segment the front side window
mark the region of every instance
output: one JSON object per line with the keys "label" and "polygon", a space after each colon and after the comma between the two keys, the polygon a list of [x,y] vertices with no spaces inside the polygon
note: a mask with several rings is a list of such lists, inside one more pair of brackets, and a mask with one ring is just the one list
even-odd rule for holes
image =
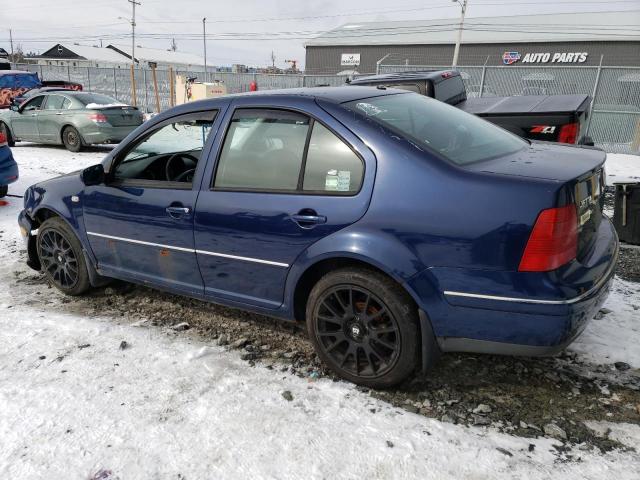
{"label": "front side window", "polygon": [[190,185],[206,142],[211,132],[215,115],[213,111],[182,116],[159,127],[141,138],[124,155],[116,165],[113,172],[113,179],[117,181],[130,180],[148,180],[158,182],[177,182]]}
{"label": "front side window", "polygon": [[515,153],[529,146],[526,141],[482,119],[439,101],[412,93],[381,96],[344,103],[346,108],[363,116],[389,129],[420,146],[433,150],[453,163],[463,165]]}
{"label": "front side window", "polygon": [[44,99],[44,96],[38,96],[26,103],[23,109],[21,110],[25,111],[29,111],[40,110]]}
{"label": "front side window", "polygon": [[236,111],[230,124],[220,158],[214,186],[218,188],[295,191],[298,187],[299,177],[304,155],[306,141],[310,126],[310,118],[294,112],[271,110],[246,110]]}

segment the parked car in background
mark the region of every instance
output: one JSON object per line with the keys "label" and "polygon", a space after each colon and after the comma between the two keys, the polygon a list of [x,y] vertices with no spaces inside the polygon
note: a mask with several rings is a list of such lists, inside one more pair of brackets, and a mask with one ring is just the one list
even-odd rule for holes
{"label": "parked car in background", "polygon": [[12,70],[0,70],[0,109],[9,108],[12,103],[13,98],[22,95],[27,91],[41,86],[42,85],[36,73],[26,71]]}
{"label": "parked car in background", "polygon": [[339,87],[284,90],[223,97],[185,104],[154,117],[108,154],[103,163],[27,188],[19,223],[26,240],[30,267],[43,270],[49,281],[64,293],[78,295],[112,277],[285,319],[305,322],[319,357],[341,377],[369,387],[387,387],[405,380],[417,367],[428,368],[441,350],[533,355],[556,353],[578,336],[606,299],[618,252],[617,237],[610,221],[602,214],[604,153],[595,149],[527,141],[438,100],[400,90],[363,87]]}
{"label": "parked car in background", "polygon": [[65,90],[37,94],[19,106],[12,106],[9,111],[0,111],[0,126],[7,132],[9,144],[21,141],[63,145],[71,151],[78,152],[84,146],[96,144],[117,143],[121,141],[138,126],[143,123],[143,114],[135,107],[120,103],[114,98],[94,93],[69,91]]}
{"label": "parked car in background", "polygon": [[569,95],[548,95],[544,92],[531,90],[520,96],[503,97],[491,95],[479,97],[479,85],[468,92],[459,71],[441,71],[403,72],[363,77],[350,81],[350,85],[367,85],[380,87],[401,88],[434,98],[473,114],[527,139],[574,144],[593,145],[593,140],[586,135],[587,122],[592,97],[583,94]]}
{"label": "parked car in background", "polygon": [[13,158],[11,150],[8,145],[6,135],[0,128],[0,198],[5,197],[8,192],[8,185],[16,181],[19,176],[17,164]]}

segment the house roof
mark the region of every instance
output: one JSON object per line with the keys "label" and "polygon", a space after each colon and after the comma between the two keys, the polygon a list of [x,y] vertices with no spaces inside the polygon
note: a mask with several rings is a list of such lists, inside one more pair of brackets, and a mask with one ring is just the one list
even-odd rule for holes
{"label": "house roof", "polygon": [[[466,17],[464,27],[463,44],[587,41],[640,41],[640,10],[569,13],[488,17]],[[393,45],[449,44],[455,43],[459,19],[455,18],[425,20],[385,22],[362,22],[347,24],[325,33],[307,42],[304,46]]]}
{"label": "house roof", "polygon": [[[135,56],[138,61],[155,62],[165,64],[188,65],[193,65],[204,66],[204,59],[197,55],[184,52],[179,52],[170,50],[141,47],[136,46],[135,51]],[[122,45],[110,44],[105,48],[115,52],[120,52],[129,59],[131,56],[131,45]]]}
{"label": "house roof", "polygon": [[76,55],[80,58],[97,62],[122,63],[127,63],[128,59],[124,56],[110,49],[93,46],[70,44],[58,44],[56,45],[39,56],[41,58],[55,58],[53,59],[69,58],[58,53],[58,47],[62,47],[63,51],[66,50]]}

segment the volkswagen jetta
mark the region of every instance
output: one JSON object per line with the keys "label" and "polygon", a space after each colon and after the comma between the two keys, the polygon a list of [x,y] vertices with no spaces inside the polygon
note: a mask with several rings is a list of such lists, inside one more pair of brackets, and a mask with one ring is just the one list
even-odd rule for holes
{"label": "volkswagen jetta", "polygon": [[400,383],[418,367],[426,369],[442,350],[534,355],[555,353],[576,338],[607,296],[618,251],[617,237],[609,219],[602,215],[603,153],[594,149],[529,142],[458,109],[420,95],[398,90],[354,86],[277,91],[223,97],[184,105],[161,114],[134,131],[99,165],[34,185],[27,190],[19,221],[28,246],[29,266],[43,270],[50,282],[66,294],[77,295],[114,277],[180,294],[304,323],[320,357],[341,377],[366,386],[385,387]]}

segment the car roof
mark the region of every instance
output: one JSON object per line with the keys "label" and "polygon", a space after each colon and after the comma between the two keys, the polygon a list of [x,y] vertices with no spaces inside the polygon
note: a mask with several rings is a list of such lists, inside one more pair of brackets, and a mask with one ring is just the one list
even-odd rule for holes
{"label": "car roof", "polygon": [[405,90],[364,86],[353,87],[349,86],[341,86],[339,87],[311,87],[287,89],[267,90],[226,95],[220,97],[192,102],[182,105],[186,110],[196,110],[216,106],[221,102],[231,99],[252,97],[267,98],[289,99],[293,100],[301,98],[320,99],[328,102],[338,104],[368,98],[396,94],[405,94],[410,93]]}
{"label": "car roof", "polygon": [[35,72],[16,70],[0,70],[0,76],[5,75],[19,75],[24,74],[33,75],[37,75],[37,73]]}

